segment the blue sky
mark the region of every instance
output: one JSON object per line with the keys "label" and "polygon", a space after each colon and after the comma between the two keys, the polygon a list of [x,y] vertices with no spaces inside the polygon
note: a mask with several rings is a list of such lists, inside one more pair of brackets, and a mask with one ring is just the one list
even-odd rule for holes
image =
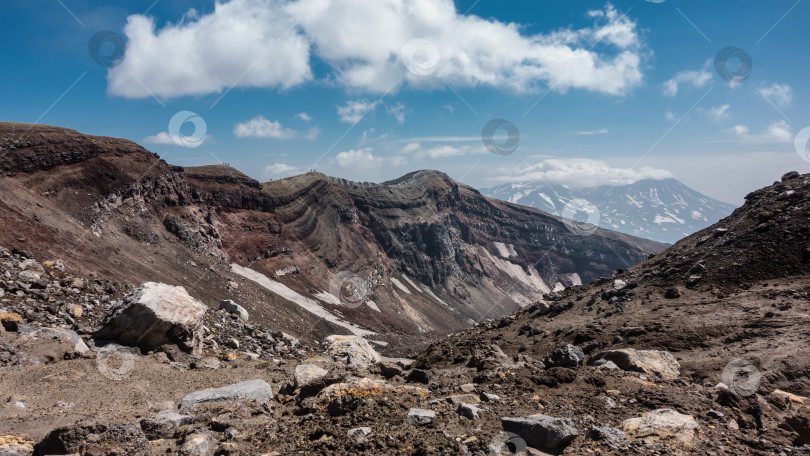
{"label": "blue sky", "polygon": [[[810,2],[792,0],[750,1],[556,1],[326,0],[135,1],[33,0],[0,4],[2,54],[0,120],[60,125],[88,133],[132,139],[164,157],[168,162],[184,166],[225,162],[262,181],[313,170],[354,180],[383,181],[420,169],[439,169],[472,186],[487,187],[506,182],[541,180],[583,185],[629,182],[640,178],[673,176],[710,196],[737,204],[748,191],[766,185],[788,170],[810,171],[804,127],[810,126],[807,104]],[[482,142],[482,130],[494,119],[519,131],[519,146],[506,152],[497,145],[508,139],[505,128],[497,129],[492,150]],[[714,66],[719,52],[730,45],[739,48],[735,56],[750,57],[750,72],[733,56],[722,73]]]}

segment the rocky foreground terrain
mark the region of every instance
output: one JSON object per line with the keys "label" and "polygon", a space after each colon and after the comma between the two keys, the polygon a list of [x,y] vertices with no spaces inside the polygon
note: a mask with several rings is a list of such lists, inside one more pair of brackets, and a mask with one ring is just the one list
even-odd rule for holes
{"label": "rocky foreground terrain", "polygon": [[314,342],[302,340],[285,326],[268,324],[254,317],[258,310],[226,295],[214,306],[210,296],[194,297],[193,289],[153,280],[134,283],[72,268],[70,262],[11,245],[0,250],[0,455],[115,455],[458,454],[481,455],[544,454],[605,454],[810,455],[808,316],[810,312],[810,175],[787,174],[778,183],[746,196],[746,204],[724,220],[615,275],[553,292],[507,316],[482,321],[472,328],[443,337],[412,357],[384,356],[375,336],[334,332]]}

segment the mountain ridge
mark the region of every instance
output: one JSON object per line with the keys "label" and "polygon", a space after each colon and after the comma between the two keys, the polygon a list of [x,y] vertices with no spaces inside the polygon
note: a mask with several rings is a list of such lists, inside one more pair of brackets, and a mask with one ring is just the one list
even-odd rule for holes
{"label": "mountain ridge", "polygon": [[688,187],[674,178],[660,179],[642,179],[630,184],[618,185],[600,185],[583,188],[549,183],[529,183],[507,184],[481,190],[482,194],[515,203],[538,208],[550,213],[580,215],[602,227],[663,242],[672,243],[728,215],[734,210],[734,206],[714,199]]}
{"label": "mountain ridge", "polygon": [[[356,331],[372,331],[391,344],[391,350],[407,349],[485,318],[503,314],[534,301],[553,290],[595,279],[634,264],[664,245],[604,230],[583,237],[571,231],[562,219],[536,210],[484,198],[478,191],[435,171],[417,171],[383,184],[357,183],[312,172],[263,184],[224,164],[190,167],[172,166],[131,141],[87,135],[54,127],[2,123],[0,129],[0,167],[7,175],[0,180],[0,222],[15,229],[0,232],[0,244],[29,251],[40,257],[58,257],[79,270],[133,285],[152,280],[187,286],[191,294],[214,304],[228,297],[242,302],[259,321],[314,342],[328,334],[345,333],[347,323]],[[334,299],[346,277],[364,289],[359,308]],[[265,276],[267,282],[244,268]]]}

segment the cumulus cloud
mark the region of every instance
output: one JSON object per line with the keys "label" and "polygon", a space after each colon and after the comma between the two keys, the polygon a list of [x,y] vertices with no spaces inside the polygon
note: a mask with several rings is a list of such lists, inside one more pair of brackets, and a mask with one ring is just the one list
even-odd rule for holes
{"label": "cumulus cloud", "polygon": [[452,0],[233,0],[217,3],[209,14],[186,14],[180,22],[158,27],[153,19],[142,15],[131,15],[123,31],[129,43],[122,61],[108,72],[108,90],[112,95],[135,98],[214,94],[235,87],[291,88],[313,80],[313,56],[326,64],[324,78],[346,87],[380,94],[403,84],[426,88],[443,87],[444,81],[458,87],[486,86],[525,91],[545,86],[560,91],[574,88],[612,95],[623,95],[641,82],[643,60],[650,53],[639,36],[636,22],[619,13],[611,4],[587,14],[594,24],[580,29],[571,28],[529,36],[520,25],[458,13]]}
{"label": "cumulus cloud", "polygon": [[499,175],[489,180],[497,182],[508,183],[545,182],[582,188],[603,185],[622,185],[631,184],[642,179],[662,179],[674,177],[669,171],[647,167],[636,169],[611,167],[603,161],[588,159],[546,159],[535,165],[498,169]]}
{"label": "cumulus cloud", "polygon": [[294,117],[297,119],[303,120],[305,122],[310,122],[314,120],[312,117],[305,112],[303,112],[298,114]]}
{"label": "cumulus cloud", "polygon": [[682,71],[678,73],[672,78],[664,83],[664,94],[667,96],[672,97],[676,96],[681,85],[690,85],[694,87],[703,87],[711,80],[712,75],[705,67],[704,69],[695,71]]}
{"label": "cumulus cloud", "polygon": [[405,113],[406,108],[404,104],[400,102],[398,102],[392,106],[386,105],[386,113],[395,117],[395,118],[400,125],[404,124],[406,111]]}
{"label": "cumulus cloud", "polygon": [[338,167],[345,170],[372,169],[376,169],[382,166],[384,160],[380,157],[374,156],[372,148],[363,148],[361,149],[350,150],[339,152],[332,161]]}
{"label": "cumulus cloud", "polygon": [[725,104],[719,106],[710,108],[707,112],[710,117],[715,121],[720,122],[726,120],[730,117],[729,112],[730,106],[729,104]]}
{"label": "cumulus cloud", "polygon": [[[160,132],[155,135],[149,136],[143,139],[143,144],[168,145],[176,145],[183,146],[185,141],[181,138],[176,138],[167,132]],[[212,138],[210,135],[206,135],[203,140],[200,144],[211,142]]]}
{"label": "cumulus cloud", "polygon": [[231,87],[266,87],[289,88],[311,80],[310,54],[311,42],[294,28],[296,24],[290,14],[282,14],[285,2],[278,0],[232,0],[228,2],[216,2],[212,14],[186,14],[180,22],[158,29],[153,18],[140,15],[129,15],[123,32],[128,42],[123,60],[108,71],[108,93],[130,98],[145,98],[153,95],[166,98],[188,95],[203,95],[220,92]]}
{"label": "cumulus cloud", "polygon": [[405,145],[400,151],[401,154],[410,155],[419,160],[427,158],[432,159],[440,159],[457,157],[469,155],[482,155],[490,152],[480,143],[480,138],[478,138],[479,144],[465,145],[440,144],[429,147],[423,147],[421,143],[417,142],[411,142]]}
{"label": "cumulus cloud", "polygon": [[298,167],[282,163],[273,163],[275,164],[269,165],[265,168],[265,173],[268,175],[274,175],[291,174],[295,173],[299,171]]}
{"label": "cumulus cloud", "polygon": [[356,149],[339,152],[331,162],[331,164],[345,171],[355,172],[365,172],[379,170],[383,165],[391,167],[398,167],[407,164],[407,158],[402,156],[382,157],[375,155],[372,147]]}
{"label": "cumulus cloud", "polygon": [[766,143],[792,143],[794,140],[794,136],[788,123],[782,119],[771,123],[765,130],[759,133],[751,133],[748,127],[744,125],[736,125],[731,130],[739,139],[743,143],[757,144]]}
{"label": "cumulus cloud", "polygon": [[377,101],[371,102],[367,100],[356,100],[352,101],[348,101],[344,106],[338,106],[337,111],[339,117],[342,122],[353,124],[357,123],[366,115],[376,109],[376,106],[381,102]]}
{"label": "cumulus cloud", "polygon": [[790,85],[784,84],[772,84],[759,89],[759,93],[766,99],[780,107],[784,108],[789,107],[792,101],[792,89]]}
{"label": "cumulus cloud", "polygon": [[319,129],[315,127],[304,133],[291,129],[283,127],[281,123],[277,121],[270,121],[260,115],[246,122],[238,123],[234,128],[234,135],[239,138],[253,137],[258,138],[289,139],[294,139],[303,138],[312,140],[316,139],[319,133]]}

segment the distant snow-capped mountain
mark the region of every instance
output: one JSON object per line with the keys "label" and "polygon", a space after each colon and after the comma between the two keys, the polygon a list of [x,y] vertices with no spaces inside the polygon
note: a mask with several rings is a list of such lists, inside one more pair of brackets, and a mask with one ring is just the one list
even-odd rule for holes
{"label": "distant snow-capped mountain", "polygon": [[564,185],[541,183],[504,184],[493,188],[481,189],[481,194],[510,202],[537,208],[547,212],[582,222],[588,222],[600,227],[662,242],[673,243],[684,237],[708,226],[729,215],[735,207],[699,193],[675,179],[644,179],[628,185],[614,186],[605,185],[587,188],[572,188]]}

